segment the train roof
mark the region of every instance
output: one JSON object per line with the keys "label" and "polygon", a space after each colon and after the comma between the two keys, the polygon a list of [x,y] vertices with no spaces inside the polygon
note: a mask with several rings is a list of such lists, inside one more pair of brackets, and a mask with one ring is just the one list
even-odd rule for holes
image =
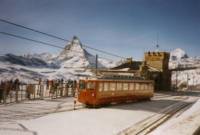
{"label": "train roof", "polygon": [[130,82],[128,81],[133,82],[131,81],[135,82],[133,81],[138,82],[155,82],[152,80],[148,80],[141,78],[129,78],[125,79],[124,77],[124,79],[120,78],[122,79],[118,78],[117,79],[115,78],[99,78],[95,77],[97,78],[88,78],[85,80],[92,81],[125,81]]}

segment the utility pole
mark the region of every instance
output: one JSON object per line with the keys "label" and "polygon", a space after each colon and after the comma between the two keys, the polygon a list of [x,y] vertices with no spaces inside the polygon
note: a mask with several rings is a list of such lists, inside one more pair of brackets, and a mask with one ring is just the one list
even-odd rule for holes
{"label": "utility pole", "polygon": [[95,66],[96,72],[96,77],[97,75],[98,70],[97,72],[98,69],[98,55],[96,53],[96,62]]}
{"label": "utility pole", "polygon": [[177,88],[175,88],[177,92],[178,88],[178,71],[174,71],[176,72],[176,86],[175,87]]}
{"label": "utility pole", "polygon": [[195,86],[196,85],[195,80],[195,74],[193,74],[193,86]]}
{"label": "utility pole", "polygon": [[187,91],[189,88],[189,76],[187,72],[186,76],[187,74]]}

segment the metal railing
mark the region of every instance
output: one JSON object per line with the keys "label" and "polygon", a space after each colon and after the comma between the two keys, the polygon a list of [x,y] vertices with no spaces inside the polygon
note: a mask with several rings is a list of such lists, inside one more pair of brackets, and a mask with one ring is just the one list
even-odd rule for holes
{"label": "metal railing", "polygon": [[0,87],[0,104],[6,104],[20,102],[26,100],[32,100],[49,98],[50,99],[54,99],[64,97],[71,97],[75,96],[76,87],[70,86],[65,83],[60,83],[58,86],[54,87],[53,85],[41,84],[20,84],[18,88],[19,89],[10,88],[8,89],[4,87]]}

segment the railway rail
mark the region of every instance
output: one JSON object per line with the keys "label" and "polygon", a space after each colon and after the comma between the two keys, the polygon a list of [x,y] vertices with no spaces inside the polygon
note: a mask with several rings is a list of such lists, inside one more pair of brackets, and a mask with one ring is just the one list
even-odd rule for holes
{"label": "railway rail", "polygon": [[132,126],[125,129],[118,133],[117,135],[146,135],[153,131],[155,129],[176,114],[187,107],[193,103],[191,102],[184,102],[184,100],[188,99],[188,97],[184,97],[181,99],[183,99],[182,101],[178,101],[178,102],[167,107],[162,110],[156,114],[153,115],[133,125]]}

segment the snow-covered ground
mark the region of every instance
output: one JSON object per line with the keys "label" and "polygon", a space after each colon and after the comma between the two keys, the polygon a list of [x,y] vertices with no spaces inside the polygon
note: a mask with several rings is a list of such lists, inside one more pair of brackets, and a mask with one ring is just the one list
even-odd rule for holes
{"label": "snow-covered ground", "polygon": [[[73,108],[73,99],[68,98],[63,100],[61,99],[52,100],[27,101],[23,103],[6,106],[0,106],[0,134],[5,135],[64,135],[68,134],[73,135],[78,135],[82,134],[91,135],[109,135],[116,134],[127,128],[137,125],[137,123],[149,117],[160,113],[164,109],[168,107],[181,101],[184,102],[185,98],[182,98],[182,94],[172,93],[167,92],[163,93],[156,94],[152,101],[141,102],[118,105],[111,106],[94,109],[90,109],[84,108],[73,111],[68,111],[68,109]],[[182,130],[182,128],[188,125],[192,129],[196,129],[200,124],[198,123],[199,117],[200,107],[200,100],[187,111],[170,120],[172,120],[171,125],[163,125],[164,128],[158,129],[158,131],[155,131],[155,135],[161,135],[165,133],[163,130],[172,131],[168,133],[177,133],[176,135],[180,135],[175,131],[178,130]],[[200,96],[200,92],[193,92],[183,96],[183,97],[188,96],[190,100],[195,102]],[[173,125],[173,128],[169,127]],[[58,113],[54,113],[57,111]],[[183,120],[181,124],[181,120]],[[170,128],[174,130],[170,130]]]}
{"label": "snow-covered ground", "polygon": [[90,135],[110,135],[115,134],[120,131],[120,129],[126,128],[127,126],[139,121],[149,116],[154,113],[146,112],[141,110],[135,111],[119,109],[114,109],[104,108],[102,109],[92,109],[80,110],[72,112],[65,112],[51,115],[30,121],[26,121],[20,122],[28,128],[38,132],[39,135],[53,135],[57,134],[62,135],[68,134],[75,135],[85,134]]}
{"label": "snow-covered ground", "polygon": [[[74,102],[73,104],[74,98],[70,97],[66,97],[68,98],[50,99],[46,98],[43,100],[32,100],[26,101],[16,104],[4,105],[0,105],[0,135],[37,135],[37,133],[33,131],[27,129],[17,121],[22,120],[26,120],[35,119],[52,113],[56,113],[66,111],[72,111],[74,107]],[[75,109],[79,109],[83,107],[81,104],[77,104]]]}
{"label": "snow-covered ground", "polygon": [[184,71],[172,72],[172,79],[175,83],[176,79],[176,76],[178,81],[178,86],[179,86],[184,83],[187,84],[187,82],[189,86],[198,85],[200,84],[200,67],[199,69],[189,70]]}
{"label": "snow-covered ground", "polygon": [[179,67],[182,68],[186,68],[195,67],[198,69],[192,69],[183,71],[173,72],[172,73],[172,81],[174,85],[175,83],[177,78],[178,86],[178,87],[183,86],[183,85],[187,87],[188,86],[193,86],[198,87],[196,86],[200,85],[200,58],[198,57],[189,57],[187,53],[183,50],[179,48],[177,49],[176,49],[170,53],[170,58],[169,67],[170,69],[174,69]]}
{"label": "snow-covered ground", "polygon": [[[20,120],[16,121],[21,125],[28,131],[34,132],[38,135],[56,135],[54,134],[63,135],[69,134],[72,135],[78,135],[82,134],[93,135],[109,135],[116,134],[125,129],[136,124],[141,121],[148,117],[156,114],[165,108],[171,105],[180,101],[180,97],[176,95],[169,93],[164,94],[156,94],[156,95],[151,102],[142,102],[127,104],[110,106],[97,109],[83,109],[72,111],[68,111],[59,113],[51,114],[36,119],[28,120]],[[0,132],[5,133],[0,127]],[[13,135],[12,133],[8,135]]]}

